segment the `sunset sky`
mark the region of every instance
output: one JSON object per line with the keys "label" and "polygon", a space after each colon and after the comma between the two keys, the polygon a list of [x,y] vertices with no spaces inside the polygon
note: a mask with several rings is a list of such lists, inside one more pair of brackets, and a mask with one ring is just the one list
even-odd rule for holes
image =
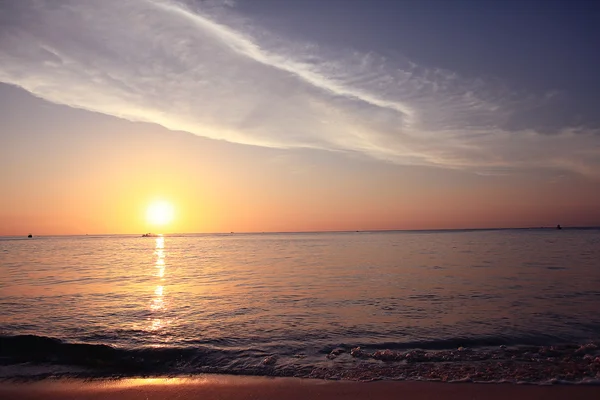
{"label": "sunset sky", "polygon": [[[288,231],[463,228],[600,225],[600,8],[594,1],[512,0],[288,0],[0,0],[0,235],[173,232]],[[149,205],[158,203],[172,205],[173,220],[159,228],[146,216]]]}

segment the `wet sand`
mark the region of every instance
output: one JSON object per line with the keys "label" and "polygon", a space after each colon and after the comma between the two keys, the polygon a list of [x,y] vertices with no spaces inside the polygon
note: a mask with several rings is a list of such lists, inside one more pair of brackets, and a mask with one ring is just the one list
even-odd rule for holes
{"label": "wet sand", "polygon": [[190,379],[135,379],[86,381],[61,379],[22,383],[14,382],[0,382],[0,399],[46,399],[50,400],[69,399],[114,399],[118,400],[187,399],[219,400],[236,399],[288,400],[305,399],[493,399],[592,399],[600,399],[600,386],[584,385],[555,385],[547,386],[504,384],[447,383],[406,381],[352,382],[328,381],[306,379],[249,377],[211,375]]}

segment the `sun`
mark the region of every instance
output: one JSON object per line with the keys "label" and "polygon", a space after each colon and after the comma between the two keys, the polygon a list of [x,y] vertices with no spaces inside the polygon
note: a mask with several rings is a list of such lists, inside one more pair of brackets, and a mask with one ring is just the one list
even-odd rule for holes
{"label": "sun", "polygon": [[173,206],[169,203],[164,201],[158,201],[153,203],[148,206],[146,214],[147,222],[152,225],[157,226],[163,226],[169,223],[173,220],[174,214],[174,210]]}

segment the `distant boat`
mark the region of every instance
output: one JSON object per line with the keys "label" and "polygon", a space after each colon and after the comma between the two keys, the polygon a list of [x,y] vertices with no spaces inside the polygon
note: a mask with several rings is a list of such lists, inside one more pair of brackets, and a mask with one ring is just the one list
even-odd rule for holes
{"label": "distant boat", "polygon": [[32,238],[33,237],[31,233],[30,235],[29,233],[28,238]]}
{"label": "distant boat", "polygon": [[562,229],[561,225],[559,223],[556,227],[556,229],[560,229],[558,230]]}
{"label": "distant boat", "polygon": [[145,233],[147,234],[143,234],[142,237],[156,237],[161,236],[153,233]]}

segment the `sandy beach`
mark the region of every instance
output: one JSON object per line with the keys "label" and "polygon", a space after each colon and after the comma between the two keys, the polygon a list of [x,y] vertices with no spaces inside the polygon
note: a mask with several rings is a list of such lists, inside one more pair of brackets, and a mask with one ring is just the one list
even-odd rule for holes
{"label": "sandy beach", "polygon": [[60,379],[61,380],[46,380],[28,383],[4,382],[0,384],[0,398],[29,400],[40,399],[56,400],[61,399],[115,399],[124,400],[177,399],[181,400],[190,399],[216,400],[237,399],[284,399],[288,400],[303,399],[391,399],[395,398],[412,399],[545,399],[600,399],[600,386],[584,385],[555,385],[547,386],[500,384],[447,383],[406,381],[348,382],[287,378],[246,377],[211,375],[187,379],[142,379],[104,380],[89,381]]}

